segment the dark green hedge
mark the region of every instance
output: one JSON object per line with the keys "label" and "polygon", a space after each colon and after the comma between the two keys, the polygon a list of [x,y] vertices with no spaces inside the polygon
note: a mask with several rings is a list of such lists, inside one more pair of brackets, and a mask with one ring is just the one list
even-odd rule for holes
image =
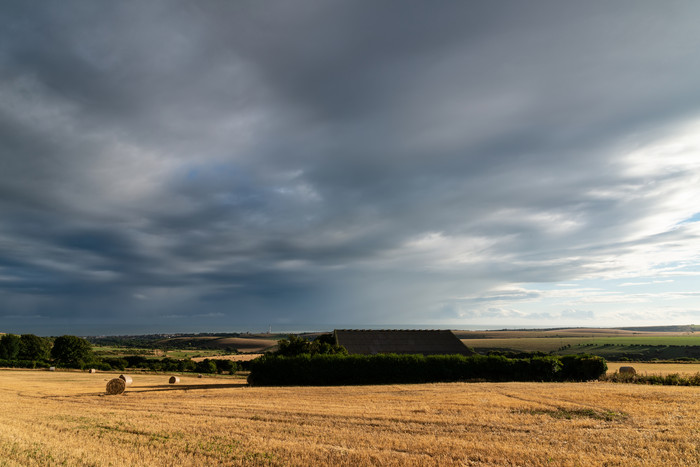
{"label": "dark green hedge", "polygon": [[616,372],[601,379],[605,381],[617,383],[632,383],[637,384],[660,385],[691,386],[700,386],[700,372],[693,375],[683,375],[676,373],[666,375],[654,374],[650,375],[630,374],[623,374]]}
{"label": "dark green hedge", "polygon": [[10,360],[6,359],[0,359],[0,367],[7,368],[27,368],[48,367],[50,364],[46,361],[24,360],[20,360],[14,359]]}
{"label": "dark green hedge", "polygon": [[142,368],[154,371],[166,371],[185,372],[208,373],[233,374],[240,369],[238,363],[230,360],[213,358],[204,360],[199,362],[195,362],[189,359],[175,359],[166,357],[161,359],[151,359],[141,356],[127,356],[119,358],[113,357],[106,357],[101,360],[113,369],[123,370],[126,368]]}
{"label": "dark green hedge", "polygon": [[596,379],[607,371],[607,364],[603,358],[588,355],[554,356],[536,356],[529,358],[511,358],[495,355],[475,355],[471,356],[453,355],[437,355],[433,356],[382,354],[378,355],[306,355],[290,357],[266,355],[250,363],[249,383],[255,385],[346,385],[475,381],[582,381]]}

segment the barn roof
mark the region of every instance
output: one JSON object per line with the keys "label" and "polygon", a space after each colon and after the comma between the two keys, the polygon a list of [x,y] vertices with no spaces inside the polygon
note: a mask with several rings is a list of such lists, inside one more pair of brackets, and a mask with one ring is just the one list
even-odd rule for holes
{"label": "barn roof", "polygon": [[469,354],[473,352],[463,344],[460,339],[456,337],[452,331],[446,330],[344,330],[334,330],[336,344],[345,347],[350,354],[371,354],[384,353],[432,355],[441,354]]}

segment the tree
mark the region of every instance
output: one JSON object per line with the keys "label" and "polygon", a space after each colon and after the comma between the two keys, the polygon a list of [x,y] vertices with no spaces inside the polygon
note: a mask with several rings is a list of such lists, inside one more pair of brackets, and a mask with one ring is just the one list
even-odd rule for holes
{"label": "tree", "polygon": [[83,368],[94,360],[91,344],[86,340],[77,336],[64,335],[56,339],[51,350],[51,357],[57,365],[65,367],[78,368]]}
{"label": "tree", "polygon": [[0,340],[0,359],[13,360],[17,359],[19,354],[20,346],[20,340],[19,336],[11,334],[5,334]]}
{"label": "tree", "polygon": [[342,354],[347,355],[347,350],[342,346],[336,344],[335,338],[333,334],[320,334],[311,344],[310,351],[311,349],[311,354]]}
{"label": "tree", "polygon": [[49,359],[50,351],[50,345],[47,340],[33,334],[24,334],[20,336],[19,360],[45,361]]}
{"label": "tree", "polygon": [[294,335],[290,335],[288,339],[282,339],[278,341],[278,354],[284,356],[294,356],[304,354],[311,354],[311,343],[307,340],[301,337]]}
{"label": "tree", "polygon": [[217,372],[217,366],[215,362],[208,359],[206,359],[196,363],[195,371],[199,373],[210,373],[212,374]]}
{"label": "tree", "polygon": [[281,339],[278,343],[278,355],[287,356],[294,356],[304,354],[316,355],[317,354],[347,354],[347,351],[344,347],[336,345],[332,335],[322,335],[312,342],[298,336],[290,335],[288,339]]}

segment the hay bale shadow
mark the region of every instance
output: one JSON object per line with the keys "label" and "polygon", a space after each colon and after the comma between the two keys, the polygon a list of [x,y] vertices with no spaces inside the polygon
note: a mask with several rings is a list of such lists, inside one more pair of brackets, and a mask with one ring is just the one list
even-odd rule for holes
{"label": "hay bale shadow", "polygon": [[247,387],[247,384],[243,382],[237,382],[235,383],[203,384],[157,385],[133,387],[129,389],[133,392],[151,392],[174,391],[205,390],[240,388]]}

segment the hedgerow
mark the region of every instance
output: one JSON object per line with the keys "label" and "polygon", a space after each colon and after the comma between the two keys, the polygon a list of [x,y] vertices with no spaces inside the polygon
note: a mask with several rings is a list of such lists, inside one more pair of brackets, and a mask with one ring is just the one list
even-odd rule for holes
{"label": "hedgerow", "polygon": [[631,383],[636,384],[659,385],[688,386],[700,386],[700,372],[693,375],[683,375],[675,373],[665,375],[653,374],[623,374],[616,372],[610,375],[606,375],[600,379],[605,381],[617,383]]}
{"label": "hedgerow", "polygon": [[249,382],[254,385],[340,385],[418,383],[464,381],[583,381],[598,378],[608,370],[605,360],[599,357],[583,355],[561,357],[553,356],[536,356],[529,358],[509,358],[498,355],[435,355],[431,356],[386,354],[372,355],[341,355],[333,354],[286,356],[269,354],[251,362]]}

